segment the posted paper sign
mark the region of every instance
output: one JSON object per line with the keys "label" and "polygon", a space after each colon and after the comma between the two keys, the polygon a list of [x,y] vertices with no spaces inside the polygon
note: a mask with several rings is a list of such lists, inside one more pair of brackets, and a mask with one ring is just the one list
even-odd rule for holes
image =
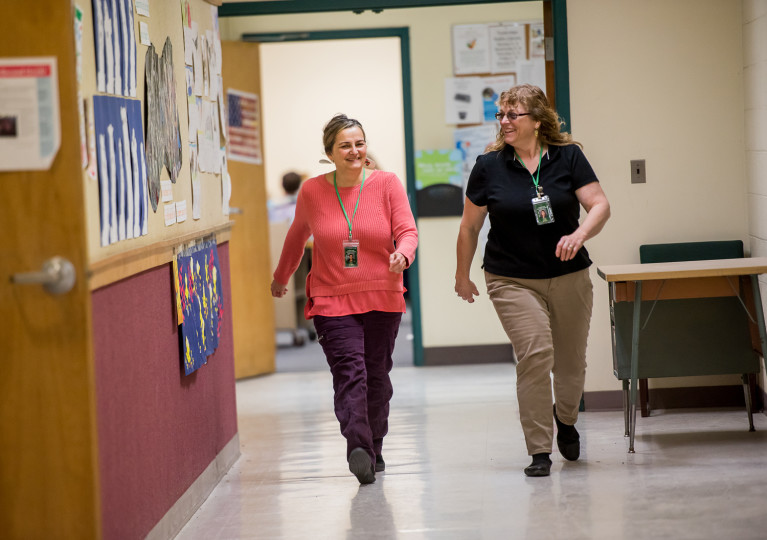
{"label": "posted paper sign", "polygon": [[164,204],[164,221],[166,226],[171,226],[177,222],[177,215],[176,206],[174,203]]}
{"label": "posted paper sign", "polygon": [[501,73],[516,72],[518,62],[527,60],[525,24],[512,23],[489,27],[490,41],[491,45],[490,49],[491,69],[493,73]]}
{"label": "posted paper sign", "polygon": [[21,170],[44,170],[49,169],[59,149],[61,136],[56,57],[37,57],[33,58],[0,58],[0,171]]}
{"label": "posted paper sign", "polygon": [[481,24],[453,26],[452,32],[453,66],[454,74],[459,75],[483,73],[487,73],[491,71],[490,58],[490,47],[488,25]]}
{"label": "posted paper sign", "polygon": [[479,77],[463,77],[461,78],[449,78],[445,79],[445,123],[450,124],[471,124],[482,123],[481,80]]}

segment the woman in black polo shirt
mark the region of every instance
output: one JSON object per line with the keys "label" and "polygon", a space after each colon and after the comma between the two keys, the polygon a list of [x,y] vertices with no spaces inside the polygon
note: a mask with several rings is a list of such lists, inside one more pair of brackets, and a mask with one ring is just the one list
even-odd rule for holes
{"label": "woman in black polo shirt", "polygon": [[[456,294],[471,303],[480,292],[470,278],[470,268],[485,217],[489,214],[490,226],[483,263],[488,294],[513,345],[517,359],[517,390],[521,422],[532,463],[524,470],[527,476],[548,476],[550,472],[554,422],[557,426],[557,445],[562,456],[569,460],[577,460],[580,454],[579,436],[575,426],[584,385],[586,364],[585,354],[592,309],[592,288],[588,267],[592,264],[583,243],[601,231],[610,214],[609,203],[579,144],[567,133],[560,131],[561,122],[540,87],[522,84],[502,93],[499,102],[500,130],[496,140],[476,162],[469,179],[457,246]],[[579,223],[581,205],[587,213],[583,222]],[[553,372],[553,401],[551,378]]]}

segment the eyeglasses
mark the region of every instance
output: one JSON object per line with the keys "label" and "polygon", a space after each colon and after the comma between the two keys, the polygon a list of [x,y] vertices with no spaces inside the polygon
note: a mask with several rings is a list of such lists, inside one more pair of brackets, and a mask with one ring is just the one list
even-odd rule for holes
{"label": "eyeglasses", "polygon": [[498,112],[494,114],[495,118],[500,121],[505,117],[511,121],[515,120],[519,117],[529,115],[532,113],[518,113],[510,111],[506,113]]}

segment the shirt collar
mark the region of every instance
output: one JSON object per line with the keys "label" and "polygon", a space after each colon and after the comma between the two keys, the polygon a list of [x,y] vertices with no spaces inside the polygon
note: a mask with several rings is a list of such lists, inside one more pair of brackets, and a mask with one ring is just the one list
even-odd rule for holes
{"label": "shirt collar", "polygon": [[[522,164],[517,157],[513,149],[510,145],[506,145],[503,150],[504,156],[507,161],[512,161]],[[555,153],[559,147],[556,146],[548,145],[546,152],[542,155],[548,160],[552,159],[550,153]]]}

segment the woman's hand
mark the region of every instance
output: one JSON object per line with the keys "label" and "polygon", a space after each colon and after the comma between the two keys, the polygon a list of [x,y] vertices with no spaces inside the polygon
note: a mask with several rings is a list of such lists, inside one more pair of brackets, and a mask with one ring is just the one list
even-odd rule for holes
{"label": "woman's hand", "polygon": [[479,296],[478,290],[475,284],[469,279],[456,279],[455,291],[459,297],[466,301],[470,303],[474,303],[474,296]]}
{"label": "woman's hand", "polygon": [[277,298],[281,298],[287,293],[287,289],[286,284],[279,283],[273,280],[271,284],[271,293],[273,297]]}
{"label": "woman's hand", "polygon": [[555,253],[556,257],[563,261],[572,260],[585,242],[599,233],[610,216],[610,205],[601,187],[598,182],[592,182],[574,191],[576,196],[587,213],[586,217],[578,228],[571,234],[562,237],[556,246]]}
{"label": "woman's hand", "polygon": [[477,206],[466,196],[458,237],[456,251],[457,261],[455,277],[455,291],[459,297],[470,303],[474,303],[474,296],[480,296],[477,287],[470,279],[471,265],[477,246],[479,233],[485,221],[488,211],[486,206]]}
{"label": "woman's hand", "polygon": [[577,253],[583,246],[584,240],[577,232],[570,235],[563,236],[557,244],[555,252],[556,257],[563,261],[568,261],[574,258]]}
{"label": "woman's hand", "polygon": [[389,262],[389,271],[395,273],[401,273],[407,268],[408,262],[405,256],[398,252],[395,252],[390,255]]}

